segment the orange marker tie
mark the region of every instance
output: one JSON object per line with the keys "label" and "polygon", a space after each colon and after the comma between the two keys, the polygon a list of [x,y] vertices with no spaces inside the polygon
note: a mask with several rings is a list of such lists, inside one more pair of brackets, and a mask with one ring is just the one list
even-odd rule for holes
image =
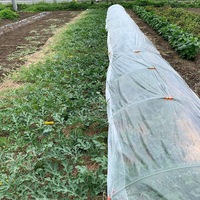
{"label": "orange marker tie", "polygon": [[107,197],[107,200],[111,200],[111,198],[109,197]]}
{"label": "orange marker tie", "polygon": [[165,97],[162,99],[169,100],[173,100],[175,98],[171,97]]}

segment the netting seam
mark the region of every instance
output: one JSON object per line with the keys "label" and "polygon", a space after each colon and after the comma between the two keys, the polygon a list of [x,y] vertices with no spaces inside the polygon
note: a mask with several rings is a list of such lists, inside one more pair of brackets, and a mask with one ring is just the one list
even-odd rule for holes
{"label": "netting seam", "polygon": [[123,188],[120,189],[113,194],[113,196],[115,196],[124,189],[140,181],[156,175],[168,172],[175,170],[177,170],[189,168],[193,168],[200,167],[200,164],[197,165],[183,166],[181,166],[177,167],[164,170],[161,170],[155,173],[152,173],[146,176],[140,178],[130,183]]}

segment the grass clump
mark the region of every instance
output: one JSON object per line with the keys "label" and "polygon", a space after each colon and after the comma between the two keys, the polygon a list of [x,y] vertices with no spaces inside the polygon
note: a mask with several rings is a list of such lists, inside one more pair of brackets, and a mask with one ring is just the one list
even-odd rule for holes
{"label": "grass clump", "polygon": [[24,86],[19,89],[2,94],[0,98],[0,134],[2,138],[0,148],[1,152],[0,157],[1,161],[0,166],[0,199],[57,199],[61,200],[72,199],[82,200],[93,199],[104,199],[106,189],[107,147],[106,149],[107,134],[106,102],[104,97],[106,69],[108,65],[106,41],[105,22],[106,10],[99,9],[85,12],[80,19],[70,25],[60,34],[58,43],[53,48],[54,54],[48,59],[44,63],[40,63],[27,69],[26,67],[22,68],[19,73],[15,76],[15,80],[23,82]]}

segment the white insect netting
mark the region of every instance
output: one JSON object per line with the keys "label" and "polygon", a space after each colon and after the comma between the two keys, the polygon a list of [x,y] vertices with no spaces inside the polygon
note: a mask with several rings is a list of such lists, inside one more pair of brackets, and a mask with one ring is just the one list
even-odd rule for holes
{"label": "white insect netting", "polygon": [[161,56],[154,46],[133,21],[122,6],[118,5],[113,5],[108,9],[106,23],[106,28],[108,32],[108,36],[109,66],[107,74],[106,92],[109,127],[108,146],[108,199],[115,200],[200,200],[200,101],[196,94],[191,90],[181,77]]}

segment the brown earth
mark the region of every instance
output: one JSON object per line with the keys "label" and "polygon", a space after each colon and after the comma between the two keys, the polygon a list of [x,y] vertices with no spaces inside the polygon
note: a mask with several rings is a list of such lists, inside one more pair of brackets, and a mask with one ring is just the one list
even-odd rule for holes
{"label": "brown earth", "polygon": [[80,11],[52,11],[54,12],[40,13],[20,13],[20,18],[18,21],[4,20],[0,22],[0,78],[4,77],[4,75],[17,68],[21,66],[26,62],[25,56],[35,52],[41,49],[41,48],[46,42],[53,34],[56,29],[71,21],[76,16],[82,12]]}
{"label": "brown earth", "polygon": [[163,39],[158,33],[151,28],[144,22],[135,14],[130,10],[128,10],[128,13],[137,24],[141,30],[154,44],[161,54],[163,58],[168,61],[171,65],[182,77],[187,83],[194,92],[200,97],[200,56],[199,54],[195,60],[196,61],[192,61],[180,58],[180,57],[171,47],[168,42]]}
{"label": "brown earth", "polygon": [[[0,36],[0,77],[2,77],[10,71],[19,67],[25,63],[24,56],[32,53],[37,51],[44,45],[48,38],[52,36],[54,31],[58,28],[62,26],[67,23],[80,13],[82,11],[54,11],[41,18],[36,20],[31,23],[24,24],[24,26],[16,27],[12,30],[1,35]],[[145,23],[139,18],[130,10],[127,11],[133,19],[138,25],[141,29],[155,45],[162,55],[171,65],[183,78],[188,84],[194,92],[200,96],[200,54],[195,61],[190,61],[182,58],[172,49],[167,41],[166,41]],[[20,13],[20,19],[24,19],[33,16],[39,13]],[[11,22],[7,20],[7,21],[0,22],[0,29],[4,25]]]}
{"label": "brown earth", "polygon": [[200,8],[189,8],[185,9],[188,10],[188,11],[196,13],[200,15]]}

